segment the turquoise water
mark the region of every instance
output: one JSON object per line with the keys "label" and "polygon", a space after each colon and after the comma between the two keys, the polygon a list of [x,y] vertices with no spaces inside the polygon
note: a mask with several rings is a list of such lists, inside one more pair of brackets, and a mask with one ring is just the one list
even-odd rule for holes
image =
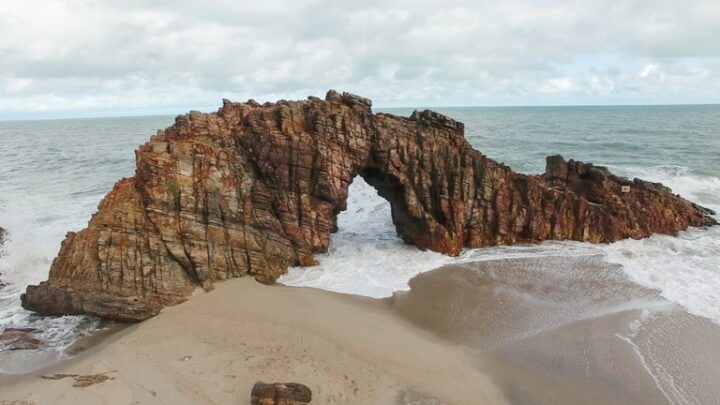
{"label": "turquoise water", "polygon": [[[19,307],[19,296],[27,284],[43,281],[67,231],[83,229],[100,200],[119,178],[134,174],[134,150],[159,129],[172,124],[173,116],[96,119],[0,122],[0,224],[11,232],[0,264],[0,278],[11,284],[0,291],[0,328],[34,325],[46,331],[46,337],[60,350],[79,335],[97,327],[94,319],[81,317],[36,318]],[[444,108],[436,109],[465,123],[467,140],[483,153],[522,172],[543,172],[545,155],[554,154],[607,166],[619,174],[662,182],[688,198],[717,210],[720,206],[720,105],[700,106]],[[340,231],[333,238],[330,252],[320,258],[321,265],[311,269],[292,269],[282,282],[379,297],[407,287],[407,281],[416,274],[456,260],[475,260],[506,255],[551,255],[602,254],[609,261],[622,264],[630,281],[661,291],[664,297],[701,316],[720,321],[720,234],[717,229],[688,231],[677,238],[655,237],[642,241],[627,241],[605,246],[591,246],[574,243],[553,243],[502,249],[479,249],[468,251],[456,259],[404,245],[396,238],[390,219],[389,206],[361,181],[352,183],[348,210],[339,217]],[[412,109],[393,109],[386,112],[409,114]]]}

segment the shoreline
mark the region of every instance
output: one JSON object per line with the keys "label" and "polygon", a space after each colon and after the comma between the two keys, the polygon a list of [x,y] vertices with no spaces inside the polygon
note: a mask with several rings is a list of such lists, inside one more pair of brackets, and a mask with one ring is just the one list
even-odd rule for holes
{"label": "shoreline", "polygon": [[79,337],[63,350],[45,347],[27,350],[8,350],[0,351],[0,382],[3,378],[12,379],[20,379],[24,376],[50,369],[73,359],[96,346],[110,340],[124,330],[134,325],[134,324],[100,320],[105,324],[89,335]]}
{"label": "shoreline", "polygon": [[478,355],[489,368],[485,369],[511,403],[606,404],[711,403],[716,400],[716,381],[720,380],[720,348],[712,343],[720,340],[720,326],[708,319],[689,314],[681,307],[662,298],[657,291],[647,289],[629,281],[619,266],[602,261],[599,256],[504,259],[449,266],[419,275],[410,281],[411,290],[396,293],[393,298],[396,310],[406,319],[448,341],[465,348],[468,356]]}

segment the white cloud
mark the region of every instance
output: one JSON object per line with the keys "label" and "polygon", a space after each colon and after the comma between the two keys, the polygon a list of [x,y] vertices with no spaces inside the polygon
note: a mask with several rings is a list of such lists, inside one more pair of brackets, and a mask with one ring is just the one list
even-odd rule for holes
{"label": "white cloud", "polygon": [[660,65],[656,63],[652,63],[650,64],[646,64],[638,75],[640,79],[645,79],[651,76],[652,75],[657,75],[660,71]]}
{"label": "white cloud", "polygon": [[563,77],[559,78],[555,78],[546,80],[540,87],[538,91],[545,93],[555,93],[566,94],[577,90],[577,86],[572,78],[568,77]]}
{"label": "white cloud", "polygon": [[334,0],[258,1],[127,0],[4,0],[0,7],[0,119],[30,111],[54,111],[60,114],[95,114],[111,112],[174,111],[219,106],[219,98],[249,99],[301,98],[333,88],[357,92],[382,105],[422,105],[717,102],[720,88],[720,23],[720,2],[715,0],[575,1],[526,0],[509,2],[413,0],[388,1],[368,0],[362,2]]}

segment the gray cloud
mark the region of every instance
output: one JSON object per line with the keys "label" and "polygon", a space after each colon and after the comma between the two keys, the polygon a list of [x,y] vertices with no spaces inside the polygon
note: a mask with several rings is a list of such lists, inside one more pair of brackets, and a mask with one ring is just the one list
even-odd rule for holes
{"label": "gray cloud", "polygon": [[109,0],[7,0],[0,3],[0,119],[22,113],[55,114],[87,114],[183,111],[189,108],[212,108],[223,98],[248,99],[300,98],[335,88],[361,93],[381,105],[451,105],[717,102],[720,88],[720,3],[716,1],[540,1],[397,1],[279,0],[250,1],[132,0],[117,3]]}

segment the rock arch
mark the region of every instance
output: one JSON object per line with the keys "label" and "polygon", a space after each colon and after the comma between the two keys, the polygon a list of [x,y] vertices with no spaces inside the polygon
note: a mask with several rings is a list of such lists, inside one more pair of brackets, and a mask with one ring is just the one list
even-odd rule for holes
{"label": "rock arch", "polygon": [[640,238],[655,232],[674,233],[689,226],[713,225],[709,211],[671,194],[661,185],[615,177],[604,168],[551,156],[545,175],[521,175],[475,151],[465,140],[461,123],[431,111],[416,112],[408,118],[372,113],[369,99],[330,91],[324,100],[312,97],[304,101],[282,101],[260,105],[256,102],[236,103],[225,100],[217,114],[192,113],[177,117],[175,124],[157,134],[136,151],[136,176],[120,180],[102,202],[84,231],[69,233],[51,267],[49,279],[37,286],[29,286],[22,298],[24,307],[42,314],[90,314],[112,319],[136,321],[156,315],[163,307],[185,301],[196,287],[209,289],[220,280],[248,275],[270,284],[291,265],[314,265],[314,254],[327,251],[338,213],[346,208],[349,183],[359,174],[391,203],[395,228],[405,242],[456,256],[462,248],[559,239],[605,243],[627,237]]}

